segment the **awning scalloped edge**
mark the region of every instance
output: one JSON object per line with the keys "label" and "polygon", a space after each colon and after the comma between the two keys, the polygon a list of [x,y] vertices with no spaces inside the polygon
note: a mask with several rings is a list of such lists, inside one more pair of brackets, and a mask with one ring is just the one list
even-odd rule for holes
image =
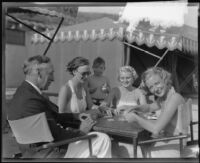
{"label": "awning scalloped edge", "polygon": [[[57,34],[54,39],[54,42],[62,41],[60,42],[67,41],[79,41],[81,40],[86,41],[90,40],[94,41],[98,39],[103,41],[104,40],[106,39],[113,40],[114,38],[123,39],[124,35],[124,33],[123,35],[124,30],[123,28],[113,29],[115,28],[111,28],[107,30],[104,29],[98,30],[87,31],[89,30],[79,31],[68,31],[66,32],[62,31]],[[47,39],[42,36],[38,34],[34,34],[32,38],[31,37],[31,42],[34,43],[43,43],[48,41]],[[47,32],[48,33],[44,33],[49,37],[52,37],[53,35],[54,34]]]}
{"label": "awning scalloped edge", "polygon": [[[117,39],[121,40],[126,39],[127,43],[131,43],[135,42],[138,45],[146,44],[149,47],[155,46],[159,49],[167,48],[171,51],[177,49],[185,51],[192,53],[197,53],[198,51],[198,42],[179,36],[181,35],[169,34],[155,33],[140,31],[126,32],[123,27],[116,29],[111,28],[109,29],[94,30],[90,31],[86,30],[80,31],[62,31],[57,34],[54,39],[54,42],[62,41],[61,42],[67,41],[71,42],[72,41],[87,41],[89,40],[94,41],[99,40],[103,41],[107,39],[108,40],[112,41],[113,39]],[[38,34],[34,34],[30,41],[34,44],[48,42],[48,40],[42,36]],[[49,37],[53,37],[53,34],[49,32],[45,34]]]}

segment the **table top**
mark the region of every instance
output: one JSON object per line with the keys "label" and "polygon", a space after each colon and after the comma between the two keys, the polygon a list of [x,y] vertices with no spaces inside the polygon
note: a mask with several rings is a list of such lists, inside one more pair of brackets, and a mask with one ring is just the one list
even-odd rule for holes
{"label": "table top", "polygon": [[119,116],[114,116],[116,117],[104,117],[99,119],[95,125],[94,124],[93,130],[98,131],[104,132],[108,134],[119,135],[119,136],[132,137],[137,137],[140,132],[144,130],[144,129],[140,127],[138,123],[134,122],[130,123],[126,121],[122,121]]}

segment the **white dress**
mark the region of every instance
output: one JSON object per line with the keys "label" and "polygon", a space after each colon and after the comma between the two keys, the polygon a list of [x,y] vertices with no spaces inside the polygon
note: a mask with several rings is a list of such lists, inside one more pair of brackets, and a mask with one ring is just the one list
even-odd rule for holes
{"label": "white dress", "polygon": [[66,112],[75,113],[80,113],[85,111],[87,107],[86,98],[86,93],[84,89],[82,89],[82,97],[83,97],[82,99],[78,99],[75,92],[73,87],[71,79],[70,81],[69,79],[68,84],[71,90],[72,94],[70,102],[69,101],[68,106],[66,107],[71,109]]}
{"label": "white dress", "polygon": [[[179,149],[179,140],[170,140],[172,141],[167,141],[157,142],[151,149],[150,154],[152,158],[179,158],[181,157]],[[172,135],[177,134],[176,128],[177,118],[177,111],[176,111],[173,117],[169,123],[166,126],[164,130],[164,134],[167,135]],[[160,103],[162,109],[161,112],[165,109],[168,102],[170,98],[174,98],[173,97],[176,93],[176,92],[173,87],[169,90],[167,97],[167,99],[163,102]],[[184,103],[184,98],[183,101]]]}
{"label": "white dress", "polygon": [[117,104],[117,109],[125,105],[131,106],[135,106],[138,105],[139,99],[139,90],[137,89],[132,90],[134,91],[128,92],[127,91],[125,92],[122,87],[118,87],[120,91],[120,93],[121,95],[119,100]]}

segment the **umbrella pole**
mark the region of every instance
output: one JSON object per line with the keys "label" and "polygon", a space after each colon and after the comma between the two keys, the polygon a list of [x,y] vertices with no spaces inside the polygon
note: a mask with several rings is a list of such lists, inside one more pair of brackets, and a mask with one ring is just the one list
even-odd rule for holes
{"label": "umbrella pole", "polygon": [[44,34],[36,30],[30,26],[24,23],[18,19],[13,16],[12,16],[8,14],[6,15],[10,17],[13,19],[21,24],[22,24],[28,28],[36,32],[37,33],[38,33],[49,40],[51,40],[51,38],[50,38]]}
{"label": "umbrella pole", "polygon": [[162,61],[164,57],[167,53],[169,50],[168,48],[159,60],[154,67],[158,67],[156,66]]}
{"label": "umbrella pole", "polygon": [[161,57],[158,56],[154,54],[144,50],[140,48],[130,44],[126,42],[122,42],[125,44],[129,46],[134,47],[134,48],[144,52],[153,56],[160,59]]}
{"label": "umbrella pole", "polygon": [[60,28],[61,25],[64,20],[64,18],[63,16],[55,32],[48,45],[44,53],[42,54],[45,56],[47,52],[53,41],[57,33]]}

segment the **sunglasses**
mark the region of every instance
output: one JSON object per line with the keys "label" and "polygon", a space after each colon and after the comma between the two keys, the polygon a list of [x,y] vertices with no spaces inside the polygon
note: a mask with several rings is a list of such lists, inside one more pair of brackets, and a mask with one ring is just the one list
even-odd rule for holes
{"label": "sunglasses", "polygon": [[90,76],[91,74],[91,72],[89,71],[85,72],[77,72],[82,76]]}

